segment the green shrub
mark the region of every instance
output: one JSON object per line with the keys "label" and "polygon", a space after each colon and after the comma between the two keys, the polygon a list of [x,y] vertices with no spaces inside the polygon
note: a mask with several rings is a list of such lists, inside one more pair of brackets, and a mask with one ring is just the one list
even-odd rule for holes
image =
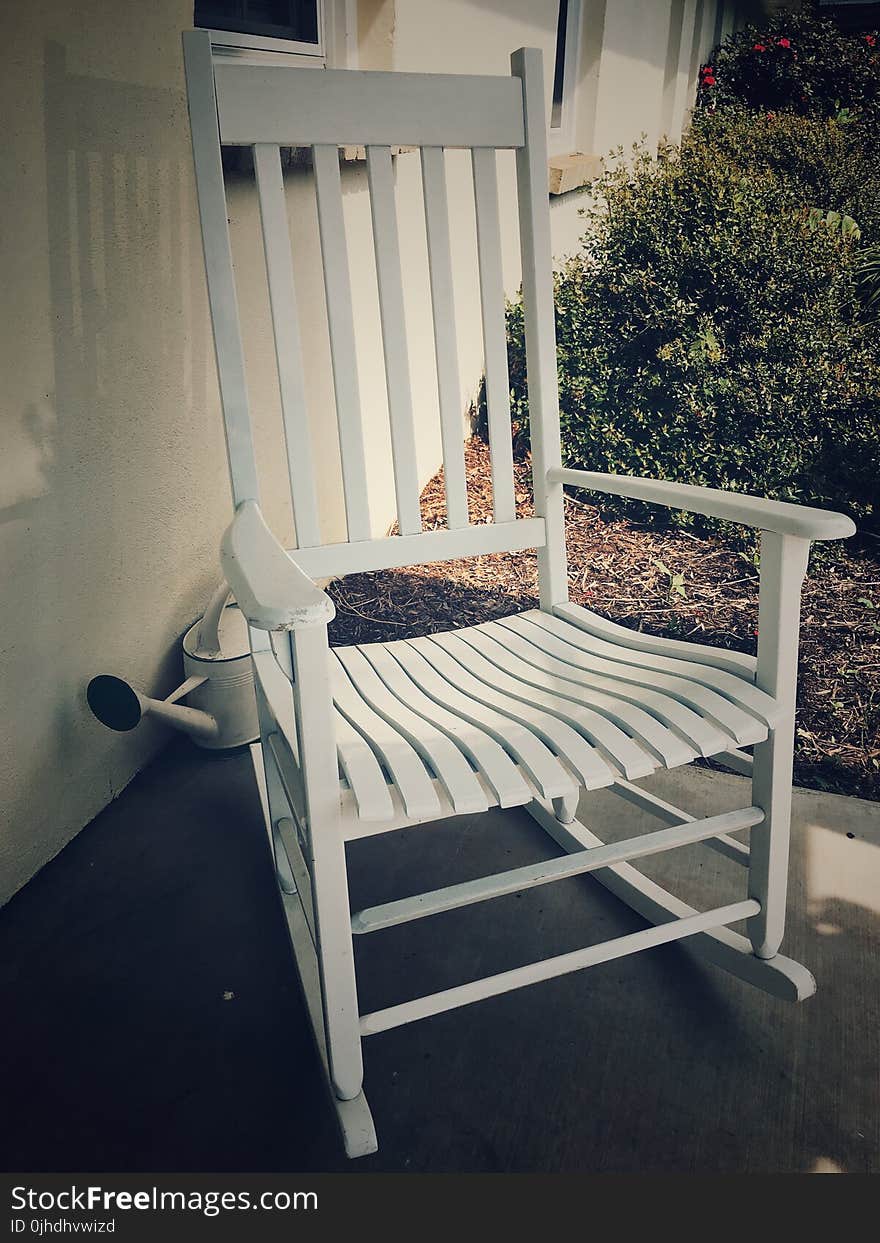
{"label": "green shrub", "polygon": [[854,266],[854,271],[863,319],[880,326],[880,244],[862,249],[857,255]]}
{"label": "green shrub", "polygon": [[[784,11],[727,39],[701,71],[697,113],[680,147],[663,146],[656,159],[636,148],[631,162],[617,159],[594,185],[581,253],[568,262],[555,281],[563,452],[568,465],[732,488],[782,499],[840,507],[869,522],[880,514],[880,148],[880,38],[846,34],[813,13]],[[518,302],[508,310],[512,411],[517,445],[528,444],[528,411],[522,307]],[[667,519],[666,512],[604,497],[602,504],[655,521]],[[673,522],[710,526],[705,520],[672,515]]]}
{"label": "green shrub", "polygon": [[880,243],[880,132],[874,133],[873,122],[843,125],[835,120],[801,116],[790,112],[751,114],[739,104],[722,109],[697,112],[690,130],[690,141],[698,141],[744,168],[775,175],[804,205],[849,214],[858,224],[864,244]]}
{"label": "green shrub", "polygon": [[712,55],[710,63],[701,70],[698,102],[705,108],[741,104],[753,110],[787,110],[803,115],[840,118],[842,122],[876,112],[880,106],[880,39],[877,32],[846,34],[833,22],[808,9],[798,12],[783,10],[730,36]]}
{"label": "green shrub", "polygon": [[[566,264],[556,280],[558,355],[564,456],[568,465],[756,492],[780,499],[838,506],[865,518],[877,510],[880,469],[880,339],[875,325],[858,316],[854,267],[857,245],[842,229],[809,221],[811,206],[840,210],[849,204],[822,198],[833,194],[816,155],[814,195],[805,196],[800,177],[780,177],[767,154],[752,159],[747,134],[735,129],[753,121],[711,119],[712,142],[701,122],[679,147],[662,147],[656,160],[643,151],[609,169],[595,184],[581,253]],[[519,440],[528,440],[528,416],[522,307],[515,303],[508,315],[513,420]],[[625,512],[657,516],[660,512],[622,501]],[[797,127],[784,131],[786,142],[797,148]],[[838,141],[834,134],[815,138],[818,146]]]}

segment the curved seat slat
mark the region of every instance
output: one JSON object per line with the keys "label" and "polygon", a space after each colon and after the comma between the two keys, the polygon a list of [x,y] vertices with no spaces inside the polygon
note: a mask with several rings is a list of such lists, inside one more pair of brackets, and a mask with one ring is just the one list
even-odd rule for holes
{"label": "curved seat slat", "polygon": [[[767,725],[773,725],[778,717],[778,711],[774,700],[750,681],[733,673],[706,665],[698,661],[690,661],[628,647],[597,637],[585,628],[581,610],[576,606],[566,604],[555,606],[554,615],[565,623],[574,636],[570,641],[582,644],[585,650],[637,667],[683,675],[717,691],[749,710]],[[535,610],[525,615],[530,617]]]}
{"label": "curved seat slat", "polygon": [[777,704],[742,675],[677,659],[649,655],[662,669],[639,663],[643,654],[596,637],[558,614],[532,610],[494,621],[422,637],[336,648],[330,656],[340,769],[353,790],[360,820],[393,820],[394,786],[408,818],[425,819],[439,814],[439,799],[456,814],[482,812],[495,803],[505,808],[529,802],[536,789],[545,800],[648,775],[661,765],[671,768],[765,739]]}
{"label": "curved seat slat", "polygon": [[[423,640],[400,640],[387,644],[388,649],[408,673],[427,694],[452,711],[489,732],[521,766],[547,799],[574,793],[579,786],[552,752],[537,735],[512,716],[504,714],[463,692],[439,673],[433,662],[428,660],[419,647]],[[615,775],[609,771],[606,784],[610,784]]]}
{"label": "curved seat slat", "polygon": [[445,789],[456,812],[478,813],[488,810],[488,800],[473,770],[462,753],[447,736],[400,701],[384,683],[361,651],[355,648],[337,649],[337,655],[344,666],[355,688],[375,712],[404,737],[436,774]]}
{"label": "curved seat slat", "polygon": [[332,696],[336,707],[377,753],[392,776],[402,798],[408,816],[415,818],[426,818],[440,814],[440,804],[429,775],[419,756],[407,740],[381,716],[373,710],[358,692],[335,653],[331,651],[329,660]]}
{"label": "curved seat slat", "polygon": [[716,667],[753,683],[757,662],[754,656],[693,642],[652,635],[636,630],[602,617],[581,606],[570,604],[559,608],[557,612],[587,632],[620,646],[655,655],[667,656]]}
{"label": "curved seat slat", "polygon": [[515,763],[496,740],[481,728],[444,707],[425,693],[381,643],[361,645],[360,649],[386,685],[400,701],[449,737],[484,776],[502,808],[521,805],[532,798],[532,793]]}
{"label": "curved seat slat", "polygon": [[[632,772],[635,778],[649,775],[657,766],[656,760],[626,732],[590,707],[565,700],[547,689],[529,685],[490,660],[466,640],[463,632],[434,635],[430,638],[458,662],[461,670],[449,675],[464,678],[472,693],[489,694],[506,711],[511,709],[510,701],[514,700],[513,712],[526,712],[526,720],[534,722],[536,728],[547,728],[547,717],[558,720],[576,733],[573,740],[566,731],[562,753],[570,760],[569,745],[575,755],[584,738],[590,747],[596,749],[609,765],[625,774]],[[474,691],[474,682],[484,683],[484,689]]]}
{"label": "curved seat slat", "polygon": [[[509,691],[501,686],[502,677],[487,682],[470,671],[478,665],[479,657],[465,666],[454,655],[459,636],[454,634],[432,635],[429,641],[418,640],[421,651],[439,674],[463,694],[511,719],[541,741],[553,753],[563,758],[576,774],[579,782],[589,788],[606,785],[621,771],[623,765],[580,734],[569,721],[538,706],[540,696],[534,696],[531,702],[511,695]],[[464,660],[473,655],[464,644],[465,649]],[[641,760],[650,763],[649,756],[639,756]],[[452,650],[444,648],[447,640]]]}
{"label": "curved seat slat", "polygon": [[378,822],[393,819],[394,809],[388,785],[381,766],[371,747],[338,709],[334,707],[334,723],[339,764],[357,802],[359,820]]}
{"label": "curved seat slat", "polygon": [[[611,651],[611,655],[599,654],[592,647],[593,640],[559,618],[535,610],[519,615],[524,621],[561,638],[571,651],[570,662],[577,667],[588,667],[610,677],[641,686],[647,686],[662,690],[705,716],[720,728],[731,732],[738,746],[750,745],[766,738],[767,726],[739,704],[692,677],[680,672],[670,673],[636,665],[620,657],[609,644],[603,645]],[[682,662],[673,662],[681,669],[690,669]]]}
{"label": "curved seat slat", "polygon": [[588,733],[594,718],[605,719],[635,739],[638,744],[670,768],[691,762],[699,753],[638,705],[634,706],[623,698],[594,689],[590,689],[552,673],[541,671],[521,659],[507,644],[490,634],[475,628],[463,633],[459,641],[481,653],[492,666],[509,674],[523,687],[521,693],[533,697],[537,691],[548,710],[557,711],[555,704],[561,701],[569,707],[576,705],[578,724],[587,712],[590,718],[582,726]]}
{"label": "curved seat slat", "polygon": [[713,725],[707,718],[670,695],[649,687],[638,687],[585,668],[581,669],[570,664],[571,649],[558,637],[511,616],[503,625],[497,622],[485,623],[474,629],[495,636],[523,661],[539,669],[587,688],[610,692],[614,696],[643,708],[679,734],[705,757],[735,745],[734,737]]}

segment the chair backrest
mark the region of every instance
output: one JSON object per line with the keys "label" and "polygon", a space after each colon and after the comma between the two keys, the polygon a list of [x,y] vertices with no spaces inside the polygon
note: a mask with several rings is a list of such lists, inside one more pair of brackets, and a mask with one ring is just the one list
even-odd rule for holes
{"label": "chair backrest", "polygon": [[[212,58],[209,33],[191,30],[184,35],[187,86],[206,269],[234,502],[259,498],[228,228],[220,144],[253,148],[297,543],[296,559],[305,571],[318,577],[536,546],[541,551],[542,597],[565,598],[560,489],[546,486],[546,470],[560,461],[543,81],[540,51],[525,49],[513,54],[511,77],[338,71],[256,65]],[[279,147],[310,147],[312,152],[348,539],[335,545],[321,543],[314,467],[309,446],[298,315]],[[355,358],[355,331],[343,212],[339,146],[362,146],[366,152],[399,536],[372,539],[368,506],[363,422]],[[419,147],[420,153],[447,510],[447,529],[423,532],[392,155],[393,146]],[[492,524],[468,525],[444,148],[471,149],[494,511]],[[514,492],[496,158],[497,149],[516,150],[536,518],[517,520]]]}

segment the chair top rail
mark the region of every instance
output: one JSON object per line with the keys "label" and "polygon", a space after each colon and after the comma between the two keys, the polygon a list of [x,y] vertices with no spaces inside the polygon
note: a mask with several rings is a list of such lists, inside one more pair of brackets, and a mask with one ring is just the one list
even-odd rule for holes
{"label": "chair top rail", "polygon": [[370,72],[230,64],[214,63],[221,142],[232,145],[251,145],[258,142],[307,146],[322,144],[518,148],[524,141],[521,81],[512,77]]}

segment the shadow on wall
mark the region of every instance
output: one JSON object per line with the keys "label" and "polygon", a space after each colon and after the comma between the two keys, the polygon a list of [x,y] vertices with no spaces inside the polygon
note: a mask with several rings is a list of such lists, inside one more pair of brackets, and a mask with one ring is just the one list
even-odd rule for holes
{"label": "shadow on wall", "polygon": [[[10,637],[2,683],[11,703],[28,703],[27,719],[0,723],[0,791],[11,825],[0,846],[4,861],[3,891],[22,883],[125,785],[162,737],[150,728],[125,739],[101,731],[86,709],[83,685],[101,667],[117,668],[156,691],[177,681],[176,637],[200,607],[211,580],[228,495],[221,425],[214,412],[213,376],[184,93],[179,89],[70,74],[64,45],[44,44],[43,124],[34,116],[23,158],[45,162],[45,232],[38,216],[21,231],[34,256],[33,268],[18,264],[32,319],[27,325],[28,345],[45,360],[34,398],[10,416],[0,490],[0,539],[17,588],[3,603],[3,629]],[[25,374],[33,360],[20,359]]]}
{"label": "shadow on wall", "polygon": [[[183,93],[67,74],[65,47],[49,41],[45,46],[45,148],[48,214],[47,231],[56,392],[26,406],[11,445],[0,500],[0,523],[36,513],[29,503],[55,491],[59,481],[73,482],[66,468],[74,462],[112,468],[116,460],[130,461],[139,442],[156,456],[176,448],[143,414],[150,407],[151,381],[158,375],[177,390],[181,414],[195,402],[205,405],[208,359],[204,323],[194,338],[192,306],[203,303],[199,250],[189,262],[199,237],[192,225],[191,159]],[[95,517],[117,498],[83,487],[80,491]],[[95,443],[94,434],[109,411],[117,434]],[[88,415],[81,422],[61,416],[75,407]],[[74,502],[67,517],[76,517]]]}

